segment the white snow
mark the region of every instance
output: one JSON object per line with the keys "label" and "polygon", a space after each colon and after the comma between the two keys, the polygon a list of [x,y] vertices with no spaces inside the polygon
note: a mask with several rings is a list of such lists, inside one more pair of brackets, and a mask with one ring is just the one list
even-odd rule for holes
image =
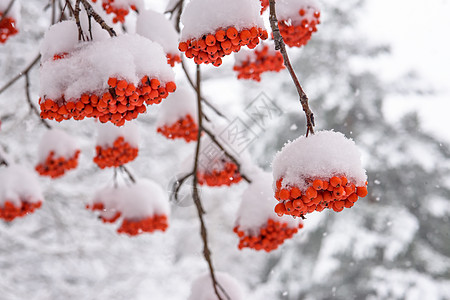
{"label": "white snow", "polygon": [[159,43],[167,54],[173,54],[179,55],[178,44],[178,34],[172,24],[164,15],[159,13],[152,10],[146,10],[140,11],[136,23],[136,33],[153,41]]}
{"label": "white snow", "polygon": [[117,138],[122,137],[133,147],[138,148],[139,142],[139,130],[138,126],[134,123],[127,122],[124,126],[119,127],[109,123],[98,123],[98,130],[97,141],[96,145],[106,148],[112,147],[114,142]]}
{"label": "white snow", "polygon": [[[309,20],[315,19],[314,16],[314,12],[319,10],[319,6],[316,0],[276,0],[276,9],[277,17],[279,21],[283,20],[287,20],[291,19],[292,21],[296,21],[305,18]],[[301,8],[305,9],[305,14],[302,18],[299,14],[299,11]]]}
{"label": "white snow", "polygon": [[38,181],[37,175],[32,171],[18,165],[10,165],[7,167],[0,167],[0,207],[7,201],[11,202],[17,207],[21,205],[21,201],[25,201],[31,203],[39,202],[44,200]]}
{"label": "white snow", "polygon": [[[214,291],[211,278],[209,273],[205,273],[194,280],[191,287],[191,293],[188,300],[214,300],[218,298]],[[229,297],[229,300],[244,300],[244,294],[242,289],[238,281],[228,274],[221,272],[215,272],[217,282],[219,283],[226,292]],[[221,297],[226,299],[224,294],[219,289],[219,293]]]}
{"label": "white snow", "polygon": [[160,127],[164,125],[171,125],[183,118],[189,113],[196,123],[198,118],[197,110],[196,95],[191,87],[180,86],[182,87],[177,87],[176,91],[168,96],[162,103],[158,112],[158,118],[156,124],[157,127]]}
{"label": "white snow", "polygon": [[[20,5],[20,1],[16,0],[14,2],[7,15],[8,17],[12,17],[16,22],[16,27],[20,21],[21,14],[20,13],[21,6]],[[10,4],[11,0],[0,0],[0,12],[4,12]]]}
{"label": "white snow", "polygon": [[76,151],[79,149],[73,137],[67,133],[59,129],[50,129],[43,135],[40,141],[38,153],[38,163],[44,163],[51,151],[55,152],[54,153],[54,158],[64,157],[66,160],[74,156]]}
{"label": "white snow", "polygon": [[293,141],[286,144],[281,151],[277,153],[272,163],[274,181],[284,177],[283,186],[289,185],[296,186],[304,192],[309,185],[304,181],[308,179],[328,179],[336,175],[346,176],[348,180],[358,186],[364,186],[367,179],[366,172],[362,167],[361,160],[361,155],[353,140],[346,138],[342,133],[331,131],[320,131],[308,137],[302,136]]}
{"label": "white snow", "polygon": [[235,61],[235,65],[242,65],[242,63],[247,62],[255,62],[257,57],[255,51],[259,51],[259,52],[263,50],[265,46],[268,46],[268,52],[266,52],[270,55],[275,55],[275,54],[280,51],[276,50],[275,49],[274,42],[270,40],[271,41],[265,41],[258,44],[253,50],[245,49],[245,48],[234,54]]}
{"label": "white snow", "polygon": [[97,193],[91,203],[103,203],[105,210],[102,214],[113,214],[119,210],[124,218],[134,220],[141,220],[156,214],[170,216],[170,207],[167,193],[156,183],[148,179],[139,179],[135,184],[125,185],[117,188],[111,187],[104,188]]}
{"label": "white snow", "polygon": [[242,200],[237,214],[236,225],[240,226],[240,230],[244,231],[249,235],[257,235],[261,227],[263,227],[267,224],[268,218],[283,223],[287,223],[290,228],[297,228],[300,221],[300,218],[294,219],[290,216],[286,216],[278,217],[274,210],[274,208],[277,203],[272,188],[272,174],[267,172],[260,171],[259,173],[251,174],[252,183],[248,187],[242,194]]}
{"label": "white snow", "polygon": [[225,1],[219,0],[192,0],[185,7],[181,16],[181,21],[184,26],[181,33],[181,41],[185,41],[194,38],[198,38],[205,34],[213,33],[220,28],[224,29],[233,26],[239,31],[256,26],[259,28],[265,28],[263,20],[260,14],[261,4],[259,0],[229,0]]}
{"label": "white snow", "polygon": [[116,77],[138,85],[142,77],[146,75],[152,78],[158,78],[162,84],[174,80],[174,74],[167,62],[166,56],[161,46],[141,36],[134,34],[127,34],[97,42],[89,42],[79,43],[70,57],[53,61],[43,61],[40,71],[41,88],[40,93],[41,98],[59,99],[63,94],[66,100],[73,101],[84,93],[100,93],[108,88],[107,80],[111,77]]}

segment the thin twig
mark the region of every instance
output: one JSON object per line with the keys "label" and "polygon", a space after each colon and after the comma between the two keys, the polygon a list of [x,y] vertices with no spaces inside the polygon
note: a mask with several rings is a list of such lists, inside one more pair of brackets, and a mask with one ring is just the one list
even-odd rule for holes
{"label": "thin twig", "polygon": [[127,174],[132,183],[136,183],[136,180],[134,176],[133,176],[131,172],[126,166],[123,165],[119,167],[123,172]]}
{"label": "thin twig", "polygon": [[217,296],[219,300],[224,300],[220,294],[218,289],[219,287],[228,300],[231,300],[227,294],[217,281],[211,257],[211,253],[208,246],[207,230],[205,224],[203,217],[205,213],[198,191],[198,181],[197,172],[199,160],[200,150],[201,137],[202,133],[202,123],[203,115],[202,117],[201,96],[201,82],[200,67],[201,66],[197,65],[197,79],[196,88],[197,96],[198,118],[198,124],[199,128],[197,138],[197,142],[194,165],[192,173],[193,173],[193,187],[192,191],[193,195],[193,199],[197,209],[198,216],[200,221],[201,229],[201,235],[203,242],[203,253],[204,257],[207,262],[209,269],[214,291]]}
{"label": "thin twig", "polygon": [[274,39],[275,46],[275,50],[279,50],[284,58],[284,63],[289,72],[292,79],[295,85],[300,98],[300,102],[305,113],[306,117],[306,124],[307,128],[306,137],[310,131],[314,135],[314,127],[315,125],[313,112],[309,109],[308,98],[306,94],[302,88],[298,79],[293,69],[291,64],[287,53],[285,44],[279,30],[275,7],[275,0],[269,0],[270,10],[270,16],[269,18]]}
{"label": "thin twig", "polygon": [[248,183],[249,183],[253,182],[244,174],[242,174],[241,169],[240,171],[241,167],[240,164],[237,159],[226,150],[220,143],[216,138],[214,134],[210,131],[204,127],[201,127],[202,131],[204,131],[211,139],[221,150],[238,168],[239,173],[240,173],[242,178]]}
{"label": "thin twig", "polygon": [[178,201],[178,194],[180,189],[184,183],[189,177],[193,175],[193,172],[191,172],[178,179],[173,183],[172,188],[171,200],[174,199],[177,203]]}
{"label": "thin twig", "polygon": [[94,19],[102,28],[103,29],[107,31],[111,37],[117,36],[117,35],[113,28],[107,25],[106,23],[100,15],[98,15],[92,7],[90,3],[86,0],[78,0],[76,1],[81,1],[89,17],[90,16],[94,18]]}
{"label": "thin twig", "polygon": [[41,122],[47,129],[51,129],[52,128],[50,124],[45,120],[41,118],[39,111],[37,109],[33,104],[31,100],[30,93],[29,89],[30,89],[29,75],[27,72],[25,75],[25,87],[26,99],[32,112],[38,117]]}
{"label": "thin twig", "polygon": [[19,73],[8,82],[2,87],[0,89],[0,94],[10,87],[13,84],[19,79],[30,71],[34,65],[38,62],[41,56],[40,57],[40,53],[24,70]]}
{"label": "thin twig", "polygon": [[80,18],[80,12],[81,10],[80,5],[80,1],[82,0],[76,0],[75,5],[74,15],[76,24],[78,29],[78,41],[85,41],[85,39],[81,25]]}
{"label": "thin twig", "polygon": [[4,20],[11,9],[15,1],[16,0],[11,0],[8,5],[5,11],[3,13],[2,11],[2,16],[0,18],[0,23]]}
{"label": "thin twig", "polygon": [[[184,60],[183,56],[181,60],[181,65],[187,79],[193,89],[196,90],[196,86],[193,81],[188,71],[184,61]],[[212,109],[217,115],[229,121],[230,121],[224,114],[219,111],[219,109],[218,109],[202,96],[202,102]]]}

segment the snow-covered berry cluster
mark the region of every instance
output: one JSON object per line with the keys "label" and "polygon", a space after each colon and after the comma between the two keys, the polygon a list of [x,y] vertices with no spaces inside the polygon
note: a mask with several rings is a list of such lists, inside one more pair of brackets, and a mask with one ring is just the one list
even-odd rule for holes
{"label": "snow-covered berry cluster", "polygon": [[135,236],[142,233],[151,233],[155,231],[165,231],[168,227],[170,208],[166,194],[162,188],[154,182],[147,179],[142,179],[128,186],[114,187],[107,187],[98,192],[92,202],[85,207],[94,211],[99,211],[99,215],[103,222],[108,223],[113,223],[122,218],[122,222],[116,232],[126,234],[131,236]]}
{"label": "snow-covered berry cluster", "polygon": [[279,29],[285,43],[291,47],[300,47],[306,45],[309,40],[310,40],[312,33],[317,31],[316,25],[320,24],[320,12],[317,5],[314,0],[295,0],[293,1],[282,1],[276,6],[279,23],[278,21]]}
{"label": "snow-covered berry cluster", "polygon": [[[227,1],[215,0],[192,0],[185,8],[181,17],[181,21],[184,25],[181,35],[181,41],[179,44],[179,50],[185,53],[186,57],[190,58],[194,58],[195,63],[199,64],[203,63],[207,64],[211,63],[215,66],[220,66],[222,63],[222,57],[239,51],[244,45],[252,49],[258,45],[260,38],[264,40],[268,38],[268,34],[264,27],[260,14],[260,5],[259,1],[253,0],[231,0]],[[197,13],[202,10],[201,14]]]}
{"label": "snow-covered berry cluster", "polygon": [[23,217],[33,212],[37,209],[41,207],[43,200],[43,196],[41,191],[35,174],[20,166],[15,165],[11,165],[6,167],[0,168],[0,218],[8,222],[13,220],[18,217]]}
{"label": "snow-covered berry cluster", "polygon": [[[101,123],[110,122],[118,126],[124,125],[126,121],[134,120],[140,114],[146,112],[146,105],[158,104],[176,89],[173,72],[167,64],[166,56],[161,46],[141,36],[127,34],[112,38],[108,38],[86,43],[79,43],[71,37],[65,37],[57,27],[61,27],[65,30],[76,31],[76,24],[70,20],[53,25],[45,36],[42,51],[40,106],[42,118],[60,121],[72,118],[80,121],[86,117],[98,118]],[[53,59],[58,55],[59,59]]]}
{"label": "snow-covered berry cluster", "polygon": [[121,136],[116,139],[113,143],[113,146],[104,148],[101,146],[96,146],[96,155],[93,160],[101,169],[108,167],[118,167],[132,161],[137,157],[139,149],[133,147]]}
{"label": "snow-covered berry cluster", "polygon": [[197,172],[198,182],[201,185],[207,185],[213,187],[227,185],[225,186],[229,186],[232,184],[239,183],[242,179],[236,164],[226,159],[222,158],[221,160],[217,160],[217,164],[215,164],[211,169],[205,170],[200,170]]}
{"label": "snow-covered berry cluster", "polygon": [[71,136],[64,132],[58,129],[53,129],[47,131],[43,136],[40,142],[39,149],[39,161],[35,168],[38,173],[42,176],[48,176],[52,178],[57,178],[62,176],[69,170],[76,168],[78,165],[78,160],[80,153],[80,151]]}
{"label": "snow-covered berry cluster", "polygon": [[367,193],[367,179],[365,170],[361,167],[360,153],[353,141],[346,138],[343,134],[332,131],[321,131],[308,137],[303,136],[287,144],[276,156],[272,164],[275,181],[274,187],[275,197],[279,202],[274,209],[278,215],[291,215],[295,217],[301,217],[314,211],[321,211],[327,207],[337,212],[341,211],[345,207],[352,207],[359,197],[365,197]]}
{"label": "snow-covered berry cluster", "polygon": [[170,139],[177,139],[181,138],[188,142],[197,140],[198,132],[198,128],[197,124],[194,120],[191,115],[188,114],[171,125],[165,125],[157,128],[157,132],[162,134]]}
{"label": "snow-covered berry cluster", "polygon": [[264,72],[271,71],[278,72],[284,68],[283,57],[281,53],[268,45],[261,44],[261,45],[254,49],[254,51],[246,51],[244,50],[238,53],[235,57],[235,64],[233,68],[238,74],[238,79],[251,79],[257,81],[261,81],[261,74]]}
{"label": "snow-covered berry cluster", "polygon": [[17,24],[20,18],[20,2],[18,1],[4,0],[0,0],[0,44],[4,43],[12,36],[18,33]]}

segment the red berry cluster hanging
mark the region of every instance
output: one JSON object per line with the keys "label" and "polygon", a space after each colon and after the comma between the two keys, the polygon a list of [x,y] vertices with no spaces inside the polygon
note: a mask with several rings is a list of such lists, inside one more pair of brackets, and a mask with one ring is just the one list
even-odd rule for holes
{"label": "red berry cluster hanging", "polygon": [[280,201],[275,208],[275,212],[279,215],[289,215],[301,217],[308,213],[315,211],[321,211],[327,208],[332,209],[336,212],[342,211],[344,207],[348,208],[352,207],[359,197],[364,197],[368,194],[366,186],[362,186],[356,187],[355,184],[348,182],[347,177],[343,176],[332,176],[329,180],[323,179],[308,180],[311,184],[303,194],[298,187],[286,186],[282,189],[282,178],[277,181],[275,194],[275,198]]}
{"label": "red berry cluster hanging", "polygon": [[157,132],[162,134],[170,139],[177,139],[181,138],[188,142],[197,140],[198,134],[198,128],[197,124],[194,120],[191,115],[187,114],[184,118],[180,119],[171,125],[165,125],[157,128]]}
{"label": "red berry cluster hanging", "polygon": [[13,18],[8,16],[4,17],[2,12],[0,12],[0,43],[4,43],[7,41],[9,37],[14,35],[18,33],[18,31],[16,27],[16,22]]}
{"label": "red berry cluster hanging", "polygon": [[201,185],[207,185],[213,187],[222,186],[224,185],[229,186],[232,184],[239,183],[242,179],[242,178],[239,172],[236,164],[232,162],[222,158],[221,163],[209,170],[197,171],[198,183]]}
{"label": "red berry cluster hanging", "polygon": [[263,13],[269,6],[269,0],[260,0],[261,4],[261,14],[263,14]]}
{"label": "red berry cluster hanging", "polygon": [[168,220],[170,209],[167,196],[163,190],[155,183],[149,180],[140,180],[128,186],[124,186],[115,188],[106,188],[98,192],[92,204],[86,206],[87,209],[100,212],[100,217],[104,223],[113,223],[122,218],[121,224],[117,230],[118,233],[127,234],[131,236],[135,236],[142,233],[151,233],[155,231],[165,231],[168,227]]}
{"label": "red berry cluster hanging", "polygon": [[317,31],[316,25],[320,24],[320,12],[317,5],[311,0],[298,0],[290,2],[278,2],[276,8],[279,22],[278,23],[279,29],[285,43],[291,47],[300,47],[307,44],[311,37],[312,33]]}
{"label": "red berry cluster hanging", "polygon": [[52,178],[57,178],[65,174],[66,171],[77,168],[80,151],[71,137],[65,132],[58,129],[51,129],[46,132],[40,141],[39,150],[39,162],[35,168],[38,173],[42,176],[48,176]]}
{"label": "red berry cluster hanging", "polygon": [[78,165],[78,158],[81,150],[77,150],[73,156],[67,158],[62,156],[56,157],[53,151],[50,152],[48,156],[44,162],[38,164],[35,169],[42,176],[48,176],[52,178],[57,178],[63,176],[65,172],[76,168]]}
{"label": "red berry cluster hanging", "polygon": [[233,231],[237,234],[240,239],[239,243],[238,248],[241,249],[248,247],[257,250],[263,250],[267,252],[277,249],[279,245],[283,244],[284,240],[292,238],[293,235],[298,232],[299,228],[303,228],[303,224],[301,222],[298,226],[298,228],[290,228],[287,223],[283,223],[277,220],[269,219],[266,226],[260,229],[258,233],[254,235],[246,235],[245,231],[240,230],[238,226],[234,227]]}
{"label": "red berry cluster hanging", "polygon": [[344,207],[351,208],[359,197],[367,196],[367,184],[365,170],[361,167],[360,153],[353,141],[346,138],[343,134],[331,131],[321,131],[308,137],[301,137],[285,146],[276,156],[272,165],[276,182],[274,187],[275,197],[279,202],[275,207],[275,211],[279,216],[286,215],[301,217],[314,211],[321,211],[328,208],[338,212],[342,211]]}
{"label": "red berry cluster hanging", "polygon": [[129,143],[125,141],[124,137],[118,137],[114,142],[112,147],[104,148],[100,146],[96,146],[96,155],[93,160],[101,169],[108,167],[117,167],[125,164],[133,160],[137,157],[138,153],[138,148],[132,147]]}
{"label": "red berry cluster hanging", "polygon": [[[112,14],[116,15],[113,18],[113,23],[119,23],[117,22],[123,23],[125,22],[125,18],[128,14],[130,9],[134,10],[135,11],[137,10],[136,6],[131,3],[134,3],[134,1],[112,0],[101,0],[103,9],[105,10],[107,14]],[[91,0],[96,4],[97,0]]]}
{"label": "red berry cluster hanging", "polygon": [[239,31],[235,27],[231,26],[232,27],[219,29],[215,33],[205,34],[200,38],[192,39],[185,41],[179,43],[179,51],[184,52],[187,58],[194,58],[195,63],[199,64],[203,63],[207,64],[211,63],[215,66],[219,66],[223,63],[221,58],[234,52],[238,52],[244,45],[252,49],[258,45],[260,39],[265,40],[268,36],[267,31],[261,28],[253,27]]}
{"label": "red berry cluster hanging", "polygon": [[43,196],[41,192],[35,175],[24,168],[16,165],[9,166],[0,168],[0,218],[8,222],[13,220],[18,217],[23,217],[33,212],[42,206]]}
{"label": "red berry cluster hanging", "polygon": [[197,140],[198,130],[197,120],[198,118],[196,102],[196,96],[191,88],[181,87],[177,89],[177,91],[168,97],[166,101],[162,104],[158,114],[157,127],[157,131],[170,139],[183,139],[187,142],[189,142]]}
{"label": "red berry cluster hanging", "polygon": [[241,51],[236,57],[235,65],[232,69],[238,73],[238,79],[251,79],[257,81],[261,81],[261,75],[263,72],[270,71],[278,72],[284,68],[284,62],[282,54],[266,45],[261,44],[261,46],[257,47],[253,52],[247,51]]}
{"label": "red berry cluster hanging", "polygon": [[180,55],[176,54],[170,54],[170,53],[166,55],[168,64],[172,66],[173,68],[175,65],[175,63],[181,63],[181,59]]}
{"label": "red berry cluster hanging", "polygon": [[[165,54],[159,45],[147,39],[137,35],[123,35],[96,42],[92,42],[75,45],[73,51],[68,56],[58,52],[44,53],[42,57],[52,57],[57,59],[49,59],[42,62],[41,71],[41,96],[39,100],[42,118],[59,121],[70,119],[81,120],[87,117],[98,118],[101,123],[110,122],[118,126],[124,125],[126,121],[131,121],[141,114],[146,112],[146,105],[158,104],[171,93],[175,91],[176,85],[173,80],[174,74],[166,62]],[[67,26],[67,23],[59,23],[53,26]],[[59,47],[47,47],[54,51]],[[154,73],[159,75],[141,75]]]}

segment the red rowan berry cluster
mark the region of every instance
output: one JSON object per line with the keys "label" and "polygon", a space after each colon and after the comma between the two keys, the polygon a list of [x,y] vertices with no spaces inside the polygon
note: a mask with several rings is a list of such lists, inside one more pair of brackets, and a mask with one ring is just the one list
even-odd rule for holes
{"label": "red rowan berry cluster", "polygon": [[120,218],[121,214],[119,211],[108,209],[110,210],[107,210],[104,204],[100,202],[97,202],[91,205],[87,204],[86,209],[94,211],[100,211],[101,213],[100,212],[99,218],[105,223],[113,223],[117,221]]}
{"label": "red rowan berry cluster", "polygon": [[[312,33],[317,31],[316,25],[320,24],[320,12],[311,7],[305,7],[300,9],[298,13],[300,17],[298,20],[280,20],[278,23],[280,31],[284,41],[288,46],[293,47],[300,47],[307,44],[307,43],[311,37]],[[312,18],[310,16],[312,12]]]}
{"label": "red rowan berry cluster", "polygon": [[327,208],[332,209],[336,212],[342,211],[344,207],[351,208],[359,197],[364,197],[368,194],[366,186],[356,187],[354,183],[349,182],[345,176],[332,176],[329,180],[321,179],[310,179],[309,186],[303,193],[298,187],[292,186],[282,187],[283,177],[277,180],[276,185],[275,198],[280,201],[275,207],[275,211],[279,216],[286,215],[291,215],[297,217],[302,217],[306,214],[316,211],[321,211]]}
{"label": "red rowan berry cluster", "polygon": [[197,173],[199,185],[207,185],[212,187],[215,186],[221,186],[225,185],[229,186],[232,184],[240,182],[242,178],[238,170],[237,165],[232,162],[225,162],[223,165],[223,169],[221,170],[214,169],[210,171],[204,171],[206,172],[198,171]]}
{"label": "red rowan berry cluster", "polygon": [[263,250],[269,252],[276,249],[287,239],[292,238],[293,235],[298,232],[299,228],[303,228],[303,224],[299,222],[298,228],[294,227],[289,227],[288,223],[284,223],[270,219],[268,219],[266,226],[260,229],[259,235],[247,235],[244,231],[239,229],[239,226],[236,226],[233,230],[238,236],[240,239],[238,247],[240,250],[246,247],[251,248],[257,250]]}
{"label": "red rowan berry cluster", "polygon": [[118,137],[114,142],[112,147],[108,147],[104,148],[100,146],[96,146],[96,155],[93,160],[101,169],[108,167],[118,167],[132,161],[137,157],[138,153],[138,148],[132,147],[129,143],[125,141],[124,137]]}
{"label": "red rowan berry cluster", "polygon": [[64,175],[66,171],[76,168],[78,164],[78,158],[81,150],[77,150],[72,157],[67,158],[63,157],[55,157],[54,151],[51,151],[44,162],[37,165],[35,169],[42,176],[48,176],[52,178],[56,178]]}
{"label": "red rowan berry cluster", "polygon": [[262,15],[264,11],[268,8],[269,4],[269,0],[260,0],[261,2],[261,13]]}
{"label": "red rowan berry cluster", "polygon": [[13,220],[17,217],[22,217],[30,213],[33,213],[35,209],[37,209],[41,207],[42,203],[41,201],[33,203],[30,203],[25,200],[21,200],[21,202],[20,206],[15,206],[12,202],[8,200],[4,202],[3,207],[0,206],[0,219],[4,219],[5,221],[9,222]]}
{"label": "red rowan berry cluster", "polygon": [[5,43],[9,37],[18,33],[18,31],[16,27],[15,20],[11,17],[4,17],[3,19],[3,14],[4,13],[0,12],[0,21],[1,19],[0,26],[0,43]]}
{"label": "red rowan berry cluster", "polygon": [[244,29],[239,32],[235,27],[229,27],[229,28],[217,30],[214,34],[205,34],[200,38],[179,42],[179,49],[181,52],[185,52],[186,57],[193,58],[196,64],[206,63],[207,64],[211,63],[216,67],[222,65],[222,60],[221,58],[234,52],[238,52],[242,46],[246,46],[251,49],[255,48],[258,44],[260,39],[264,40],[268,38],[268,34],[267,31],[261,28],[253,27],[249,29]]}
{"label": "red rowan berry cluster", "polygon": [[[107,14],[112,14],[116,15],[113,18],[113,23],[117,23],[119,22],[123,23],[125,22],[125,18],[128,14],[130,8],[136,11],[137,9],[135,5],[129,5],[129,7],[125,7],[121,6],[115,4],[114,0],[102,0],[102,6],[104,10],[105,10]],[[96,4],[97,0],[91,0]]]}
{"label": "red rowan berry cluster", "polygon": [[198,127],[196,123],[190,114],[187,114],[184,118],[180,119],[172,125],[163,125],[162,127],[158,127],[156,131],[171,139],[183,138],[187,142],[196,141],[198,136]]}
{"label": "red rowan berry cluster", "polygon": [[175,66],[175,63],[181,63],[181,57],[179,55],[175,54],[167,54],[167,61],[170,66],[173,67]]}
{"label": "red rowan berry cluster", "polygon": [[105,123],[109,121],[118,126],[124,125],[126,121],[130,121],[136,118],[139,114],[147,112],[145,105],[158,104],[171,93],[175,91],[176,87],[175,83],[172,81],[167,82],[164,87],[157,78],[151,79],[145,75],[137,87],[132,83],[112,77],[108,81],[109,89],[100,95],[85,93],[80,98],[75,101],[66,101],[63,97],[57,100],[47,99],[39,99],[41,111],[41,117],[44,119],[54,119],[59,122],[73,117],[76,120],[81,120],[87,117],[98,118],[100,122]]}
{"label": "red rowan berry cluster", "polygon": [[168,220],[167,216],[163,215],[156,215],[140,220],[132,220],[124,219],[121,225],[118,229],[118,233],[125,233],[129,235],[134,236],[144,232],[150,233],[159,230],[164,232],[168,227]]}
{"label": "red rowan berry cluster", "polygon": [[278,72],[284,68],[284,63],[283,57],[281,53],[277,51],[270,51],[268,45],[264,45],[264,46],[261,50],[255,49],[253,55],[248,55],[247,59],[234,65],[233,70],[238,72],[238,79],[251,79],[257,81],[261,81],[261,74],[266,71],[271,71]]}

